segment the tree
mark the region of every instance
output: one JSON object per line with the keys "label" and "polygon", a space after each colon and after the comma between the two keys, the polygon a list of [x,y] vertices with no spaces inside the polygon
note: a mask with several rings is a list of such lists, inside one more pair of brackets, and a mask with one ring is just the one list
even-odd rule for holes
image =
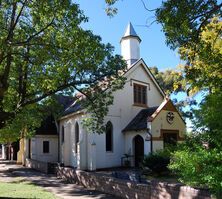
{"label": "tree", "polygon": [[[83,30],[80,23],[87,22],[87,19],[79,8],[78,5],[69,0],[61,1],[57,0],[53,1],[41,1],[15,0],[13,1],[0,1],[0,26],[1,30],[0,35],[0,130],[4,127],[10,128],[14,125],[13,122],[20,121],[22,117],[26,118],[27,110],[35,112],[39,110],[39,106],[43,105],[48,97],[60,91],[67,93],[72,93],[76,90],[84,92],[83,88],[94,86],[105,79],[107,82],[108,88],[112,89],[118,76],[118,70],[126,66],[119,55],[112,55],[113,47],[109,44],[102,44],[99,36],[93,35],[91,31]],[[104,110],[108,103],[101,105],[102,115],[105,115]],[[97,97],[94,94],[93,98]]]}
{"label": "tree", "polygon": [[222,135],[222,123],[221,125],[222,118],[222,114],[217,110],[221,109],[222,103],[222,96],[221,92],[208,95],[201,104],[199,109],[195,111],[195,119],[193,123],[195,124],[195,133],[191,134],[186,140],[183,144],[179,145],[173,155],[170,165],[170,169],[177,173],[180,177],[180,180],[185,183],[194,186],[204,187],[208,187],[212,193],[216,195],[219,198],[221,198],[222,190],[222,152]]}
{"label": "tree", "polygon": [[206,89],[212,92],[221,91],[222,85],[222,50],[221,52],[222,46],[222,22],[218,17],[211,19],[209,24],[202,28],[199,37],[199,43],[194,43],[191,46],[187,45],[181,47],[179,53],[180,51],[181,58],[187,61],[187,63],[185,66],[185,70],[186,78],[191,88],[189,89],[194,90]]}
{"label": "tree", "polygon": [[185,90],[185,86],[184,77],[182,73],[183,72],[178,71],[174,69],[168,69],[164,71],[159,71],[157,67],[155,65],[154,67],[150,67],[150,69],[152,73],[155,77],[157,81],[166,94],[171,95],[169,94],[180,92],[184,92]]}
{"label": "tree", "polygon": [[222,11],[222,5],[221,1],[211,0],[184,0],[178,1],[172,0],[162,1],[161,7],[157,8],[155,12],[157,22],[161,24],[166,37],[166,43],[170,48],[179,50],[182,59],[186,62],[183,72],[187,82],[186,86],[189,94],[202,90],[205,92],[205,96],[198,110],[193,111],[195,117],[193,122],[194,126],[193,133],[188,137],[184,143],[179,146],[177,150],[173,153],[173,157],[171,161],[170,169],[174,170],[179,175],[182,182],[190,185],[206,187],[219,198],[221,198],[222,190],[221,178],[222,174],[221,154],[222,146],[221,115],[219,111],[221,108],[222,97],[221,93],[222,89],[222,29],[222,23],[221,19]]}
{"label": "tree", "polygon": [[166,43],[173,49],[186,45],[191,45],[194,43],[198,43],[200,34],[202,30],[201,29],[205,27],[209,22],[209,20],[215,16],[220,15],[221,17],[222,12],[221,7],[222,9],[222,3],[220,3],[216,0],[182,0],[180,1],[168,0],[163,2],[160,8],[155,11],[157,22],[161,24],[166,37]]}

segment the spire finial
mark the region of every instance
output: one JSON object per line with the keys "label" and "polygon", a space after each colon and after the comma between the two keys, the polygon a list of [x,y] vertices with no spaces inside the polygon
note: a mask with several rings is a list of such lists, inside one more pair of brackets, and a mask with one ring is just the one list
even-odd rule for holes
{"label": "spire finial", "polygon": [[127,37],[136,37],[139,41],[140,43],[141,41],[141,40],[139,36],[138,36],[131,23],[132,22],[129,22],[126,29],[124,36],[121,38],[123,39]]}

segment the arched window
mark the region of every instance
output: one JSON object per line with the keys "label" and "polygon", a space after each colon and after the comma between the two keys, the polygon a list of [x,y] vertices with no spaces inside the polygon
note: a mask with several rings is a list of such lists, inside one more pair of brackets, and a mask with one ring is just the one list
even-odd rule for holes
{"label": "arched window", "polygon": [[76,121],[75,128],[75,151],[77,154],[77,147],[79,140],[79,126],[77,122]]}
{"label": "arched window", "polygon": [[106,127],[106,151],[108,152],[112,152],[113,150],[113,126],[111,122],[109,122],[111,121],[107,122]]}

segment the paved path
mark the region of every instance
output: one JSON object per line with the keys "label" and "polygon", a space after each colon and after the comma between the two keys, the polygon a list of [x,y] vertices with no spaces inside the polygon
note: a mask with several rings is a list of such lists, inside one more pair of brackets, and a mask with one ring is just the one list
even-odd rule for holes
{"label": "paved path", "polygon": [[[37,171],[27,168],[24,167],[20,165],[16,165],[13,161],[13,163],[7,161],[1,160],[0,161],[0,181],[9,182],[11,182],[17,180],[21,181],[26,180],[40,186],[56,195],[57,197],[67,199],[100,199],[117,199],[117,197],[101,193],[101,192],[96,191],[87,189],[82,186],[77,185],[73,184],[68,184],[61,180],[56,178],[54,175],[47,175]],[[18,177],[20,178],[15,178]]]}

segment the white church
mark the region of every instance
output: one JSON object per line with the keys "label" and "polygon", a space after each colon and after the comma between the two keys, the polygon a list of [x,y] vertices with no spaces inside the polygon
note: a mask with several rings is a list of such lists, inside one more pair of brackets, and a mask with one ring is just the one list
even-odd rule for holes
{"label": "white church", "polygon": [[128,156],[128,163],[132,166],[139,166],[141,159],[152,151],[165,148],[166,144],[178,142],[183,140],[186,128],[186,124],[172,102],[166,96],[144,61],[140,56],[140,45],[141,39],[136,33],[130,22],[125,33],[120,42],[121,46],[121,52],[123,57],[127,63],[127,71],[123,74],[126,78],[124,88],[113,93],[114,99],[113,105],[109,106],[109,111],[104,120],[106,127],[106,132],[102,134],[87,132],[81,124],[82,120],[90,114],[81,108],[79,104],[74,102],[71,106],[66,109],[63,115],[59,120],[59,162],[63,163],[65,166],[69,166],[83,170],[94,170],[103,168],[118,167],[124,164],[124,157]]}

